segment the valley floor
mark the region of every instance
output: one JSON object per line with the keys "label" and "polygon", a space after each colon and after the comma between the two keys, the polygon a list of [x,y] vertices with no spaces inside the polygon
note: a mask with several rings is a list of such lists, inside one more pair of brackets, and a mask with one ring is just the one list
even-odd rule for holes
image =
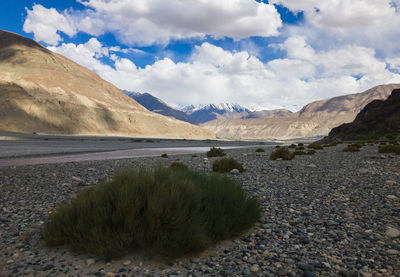
{"label": "valley floor", "polygon": [[40,231],[48,213],[59,203],[70,198],[84,187],[95,184],[111,175],[118,168],[128,166],[139,167],[143,165],[168,164],[178,159],[197,171],[210,172],[213,159],[208,163],[204,163],[205,154],[171,156],[167,159],[157,157],[25,166],[0,168],[0,276],[205,276],[400,276],[400,238],[398,234],[400,227],[400,156],[377,153],[377,146],[366,146],[358,153],[342,153],[343,145],[323,149],[313,156],[298,156],[292,161],[270,161],[268,157],[273,148],[265,147],[266,153],[255,155],[254,148],[227,150],[228,154],[244,164],[246,172],[232,177],[242,184],[245,189],[258,198],[263,209],[263,216],[252,230],[236,240],[222,243],[200,255],[168,263],[147,254],[136,253],[108,263],[90,256],[73,254],[66,249],[46,248],[40,238]]}

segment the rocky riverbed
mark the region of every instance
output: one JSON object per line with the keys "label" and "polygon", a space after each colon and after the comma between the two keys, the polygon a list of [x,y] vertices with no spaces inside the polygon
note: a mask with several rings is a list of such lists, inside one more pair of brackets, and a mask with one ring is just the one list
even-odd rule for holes
{"label": "rocky riverbed", "polygon": [[41,229],[48,214],[59,203],[74,196],[79,190],[109,177],[118,168],[129,166],[139,167],[143,165],[168,164],[178,159],[196,170],[210,172],[213,158],[208,162],[204,160],[206,154],[169,156],[168,160],[160,157],[105,161],[10,167],[0,167],[0,276],[307,276],[400,276],[400,156],[377,153],[377,146],[366,146],[358,153],[343,153],[344,144],[318,151],[315,156],[298,156],[292,161],[270,161],[268,157],[273,148],[265,148],[267,152],[256,155],[254,149],[239,149],[226,151],[228,155],[243,163],[246,173],[231,176],[242,184],[245,189],[258,198],[263,210],[263,216],[252,230],[235,240],[223,242],[200,255],[174,261],[166,261],[145,253],[136,252],[116,261],[106,262],[91,256],[72,253],[66,248],[46,248],[41,240]]}

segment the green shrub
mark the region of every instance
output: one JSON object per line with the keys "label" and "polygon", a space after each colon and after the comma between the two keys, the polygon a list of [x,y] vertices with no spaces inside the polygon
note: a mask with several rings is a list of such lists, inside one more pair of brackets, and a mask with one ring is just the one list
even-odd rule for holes
{"label": "green shrub", "polygon": [[323,147],[321,145],[317,144],[312,144],[308,145],[309,150],[310,149],[319,150],[323,149]]}
{"label": "green shrub", "polygon": [[143,168],[139,170],[126,169],[116,173],[111,180],[79,192],[76,198],[62,204],[51,214],[44,225],[43,236],[45,243],[49,246],[67,245],[74,251],[80,253],[89,253],[108,259],[119,257],[136,248],[161,254],[169,258],[179,257],[188,253],[200,251],[220,240],[234,238],[252,226],[260,216],[260,209],[256,200],[248,195],[236,182],[224,175],[214,174],[209,176],[188,170],[160,167],[152,170]]}
{"label": "green shrub", "polygon": [[307,155],[312,155],[316,154],[316,151],[312,149],[313,150],[308,150],[307,153]]}
{"label": "green shrub", "polygon": [[192,158],[197,158],[199,156],[195,154],[194,155],[193,153]]}
{"label": "green shrub", "polygon": [[355,142],[351,144],[353,147],[362,148],[364,145],[365,147],[364,143],[360,142]]}
{"label": "green shrub", "polygon": [[273,151],[270,156],[270,160],[275,160],[279,159],[286,160],[292,160],[295,156],[294,154],[289,151],[287,147],[282,147]]}
{"label": "green shrub", "polygon": [[352,145],[348,145],[347,147],[343,149],[343,152],[360,152],[360,148],[356,146]]}
{"label": "green shrub", "polygon": [[233,169],[238,169],[240,173],[245,171],[241,163],[240,163],[233,158],[223,158],[221,159],[215,160],[213,163],[213,170],[214,172],[225,173],[229,172]]}
{"label": "green shrub", "polygon": [[386,142],[384,141],[382,141],[378,144],[382,145],[386,145]]}
{"label": "green shrub", "polygon": [[305,150],[305,147],[301,146],[299,147],[297,147],[294,149],[298,151]]}
{"label": "green shrub", "polygon": [[302,143],[298,143],[299,148],[300,147],[304,146],[304,144]]}
{"label": "green shrub", "polygon": [[296,145],[295,144],[291,144],[288,148],[296,148]]}
{"label": "green shrub", "polygon": [[307,153],[301,150],[296,150],[292,153],[296,156],[299,155],[306,155]]}
{"label": "green shrub", "polygon": [[188,168],[184,163],[175,161],[175,162],[172,163],[169,167],[170,169],[181,170],[188,170]]}
{"label": "green shrub", "polygon": [[165,153],[160,156],[163,158],[168,158],[168,155]]}
{"label": "green shrub", "polygon": [[258,148],[254,151],[257,152],[264,152],[266,151],[262,148]]}
{"label": "green shrub", "polygon": [[282,146],[278,145],[276,146],[274,147],[276,148],[280,148]]}
{"label": "green shrub", "polygon": [[394,153],[398,155],[400,155],[400,145],[388,144],[390,145],[387,145],[379,147],[379,153]]}
{"label": "green shrub", "polygon": [[207,157],[221,157],[226,155],[224,151],[220,148],[218,148],[212,147],[207,153]]}

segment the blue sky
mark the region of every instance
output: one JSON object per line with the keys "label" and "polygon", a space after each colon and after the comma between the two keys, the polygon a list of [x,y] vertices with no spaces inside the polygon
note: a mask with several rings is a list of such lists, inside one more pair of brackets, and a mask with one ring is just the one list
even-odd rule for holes
{"label": "blue sky", "polygon": [[34,39],[51,50],[67,57],[89,68],[121,89],[151,93],[174,106],[226,102],[237,103],[255,109],[287,108],[294,110],[311,101],[365,90],[377,84],[400,82],[400,32],[396,26],[400,24],[399,0],[325,0],[274,0],[266,1],[244,0],[202,0],[172,1],[154,0],[33,0],[2,1],[0,12],[0,28]]}

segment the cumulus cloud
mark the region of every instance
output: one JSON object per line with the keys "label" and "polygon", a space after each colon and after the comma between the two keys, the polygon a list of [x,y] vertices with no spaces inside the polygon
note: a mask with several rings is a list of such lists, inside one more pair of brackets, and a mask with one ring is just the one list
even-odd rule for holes
{"label": "cumulus cloud", "polygon": [[[350,45],[346,45],[339,49],[328,51],[318,51],[312,48],[304,37],[294,37],[277,46],[289,53],[287,58],[277,59],[264,63],[257,58],[250,55],[245,51],[232,53],[209,43],[204,43],[196,48],[190,59],[186,62],[175,62],[167,57],[143,68],[137,67],[133,61],[113,55],[114,67],[103,64],[96,59],[96,53],[103,53],[102,47],[92,47],[93,42],[78,45],[66,44],[50,49],[81,63],[100,74],[100,76],[121,88],[133,91],[149,92],[156,96],[173,105],[200,104],[222,102],[237,102],[246,106],[272,109],[281,107],[285,108],[300,107],[314,100],[345,94],[363,91],[375,85],[393,82],[400,82],[400,75],[387,70],[387,63],[377,58],[373,49]],[[392,63],[396,64],[397,60]]]}
{"label": "cumulus cloud", "polygon": [[55,45],[62,40],[58,32],[60,31],[66,34],[71,37],[75,35],[78,32],[71,16],[64,12],[64,14],[60,14],[56,9],[52,8],[48,9],[39,4],[33,6],[32,10],[27,9],[27,16],[23,26],[23,30],[28,33],[34,33],[35,40],[44,42],[51,45]]}
{"label": "cumulus cloud", "polygon": [[395,14],[396,10],[396,3],[392,0],[339,0],[331,1],[309,0],[271,0],[270,3],[280,4],[295,12],[304,11],[307,19],[316,25],[334,28],[345,28],[359,26],[372,25],[386,20]]}
{"label": "cumulus cloud", "polygon": [[[115,34],[120,41],[129,45],[151,45],[155,43],[166,44],[172,39],[199,38],[209,35],[217,38],[228,37],[239,39],[255,36],[272,36],[280,34],[278,30],[282,25],[281,18],[274,5],[257,2],[253,0],[221,0],[217,1],[211,0],[173,0],[169,1],[159,0],[78,0],[88,8],[82,11],[65,10],[61,15],[54,9],[47,9],[37,4],[33,6],[32,10],[28,10],[28,16],[25,23],[25,32],[33,32],[37,40],[53,44],[61,40],[57,31],[61,31],[70,36],[80,31],[96,36],[109,32]],[[50,24],[50,30],[43,29]],[[54,25],[53,22],[60,22]]]}

